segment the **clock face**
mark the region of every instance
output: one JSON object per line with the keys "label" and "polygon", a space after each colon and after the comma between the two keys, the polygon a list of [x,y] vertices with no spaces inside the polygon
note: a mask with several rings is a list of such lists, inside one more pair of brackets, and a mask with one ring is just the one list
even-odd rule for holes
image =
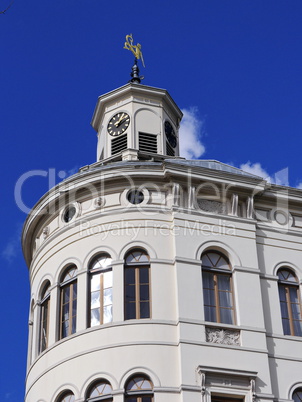
{"label": "clock face", "polygon": [[118,136],[125,132],[128,127],[130,123],[130,117],[127,113],[121,112],[112,117],[108,124],[107,129],[109,134],[113,136]]}
{"label": "clock face", "polygon": [[165,131],[166,137],[170,145],[174,148],[177,146],[177,140],[174,129],[169,121],[165,121]]}

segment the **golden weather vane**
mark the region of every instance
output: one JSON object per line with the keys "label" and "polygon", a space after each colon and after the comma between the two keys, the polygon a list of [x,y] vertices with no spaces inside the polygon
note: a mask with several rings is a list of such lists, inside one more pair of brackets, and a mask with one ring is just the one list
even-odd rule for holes
{"label": "golden weather vane", "polygon": [[126,40],[124,44],[124,49],[130,50],[133,54],[134,55],[136,60],[137,60],[141,59],[143,67],[145,67],[144,61],[141,49],[141,44],[137,43],[137,45],[133,45],[133,38],[131,33],[130,35],[126,35]]}

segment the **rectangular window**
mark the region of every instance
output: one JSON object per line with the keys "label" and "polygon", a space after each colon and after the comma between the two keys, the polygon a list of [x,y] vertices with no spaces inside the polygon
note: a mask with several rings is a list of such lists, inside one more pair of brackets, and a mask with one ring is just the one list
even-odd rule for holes
{"label": "rectangular window", "polygon": [[112,269],[104,271],[95,273],[91,275],[90,290],[90,326],[92,327],[98,325],[107,323],[112,322]]}
{"label": "rectangular window", "polygon": [[125,267],[125,319],[131,319],[150,318],[150,287],[149,270],[149,266],[143,266],[139,267]]}
{"label": "rectangular window", "polygon": [[77,303],[77,281],[66,284],[61,290],[61,312],[60,339],[64,338],[76,332],[76,325]]}
{"label": "rectangular window", "polygon": [[232,287],[231,276],[226,274],[214,273],[209,271],[203,270],[203,286],[204,298],[205,320],[207,321],[230,324],[234,324],[234,312],[232,291]]}

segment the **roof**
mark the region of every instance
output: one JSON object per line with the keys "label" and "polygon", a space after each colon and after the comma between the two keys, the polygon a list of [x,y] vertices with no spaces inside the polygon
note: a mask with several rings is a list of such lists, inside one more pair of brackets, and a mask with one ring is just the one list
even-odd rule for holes
{"label": "roof", "polygon": [[222,171],[238,175],[250,177],[252,178],[263,179],[262,177],[246,172],[238,168],[223,163],[218,161],[212,160],[193,160],[173,159],[169,159],[165,160],[174,164],[178,164],[186,166],[199,167],[214,170]]}

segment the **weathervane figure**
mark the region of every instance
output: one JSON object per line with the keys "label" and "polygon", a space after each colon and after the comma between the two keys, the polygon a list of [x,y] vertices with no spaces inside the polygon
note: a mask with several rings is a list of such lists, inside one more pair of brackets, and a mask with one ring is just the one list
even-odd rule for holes
{"label": "weathervane figure", "polygon": [[137,45],[133,45],[133,38],[131,33],[130,35],[126,35],[126,40],[124,45],[124,49],[130,50],[133,54],[135,57],[136,62],[137,60],[141,59],[143,67],[145,67],[144,61],[141,49],[141,44],[137,43]]}

